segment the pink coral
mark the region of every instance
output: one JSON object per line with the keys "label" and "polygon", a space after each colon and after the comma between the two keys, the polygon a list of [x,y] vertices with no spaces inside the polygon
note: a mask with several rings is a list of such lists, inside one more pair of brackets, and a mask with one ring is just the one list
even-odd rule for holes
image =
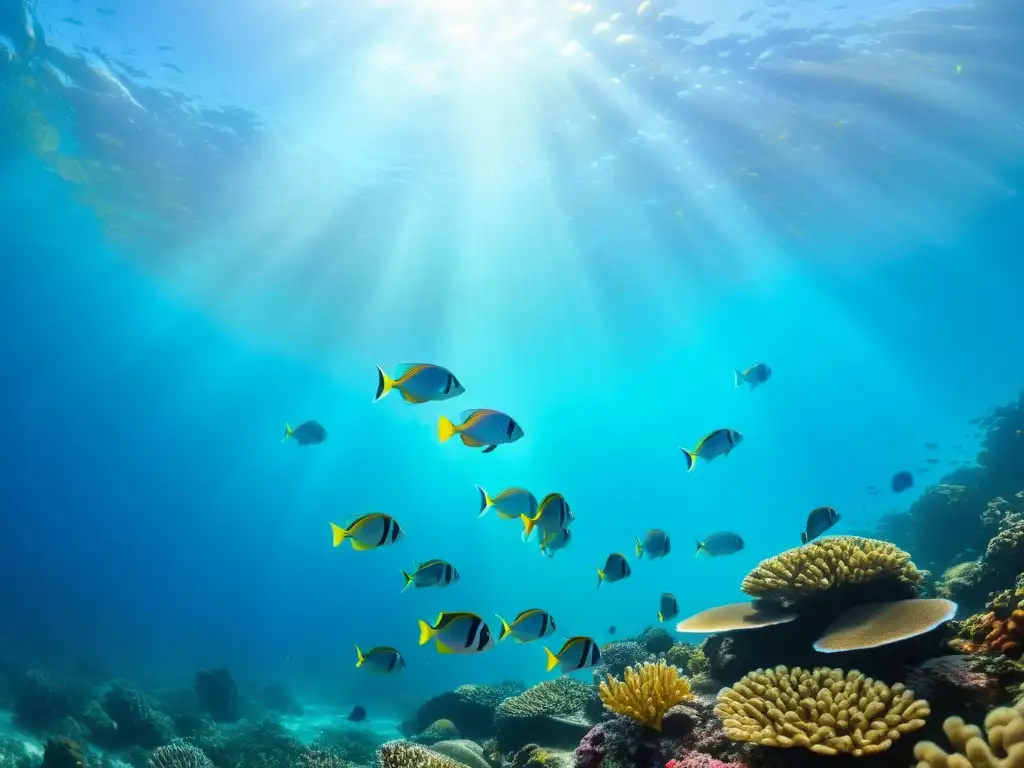
{"label": "pink coral", "polygon": [[583,738],[574,753],[575,763],[575,768],[602,768],[606,749],[606,735],[602,727],[598,725],[591,729]]}
{"label": "pink coral", "polygon": [[709,754],[695,750],[684,750],[678,758],[668,761],[665,768],[747,768],[746,764],[741,762],[724,762],[714,758]]}

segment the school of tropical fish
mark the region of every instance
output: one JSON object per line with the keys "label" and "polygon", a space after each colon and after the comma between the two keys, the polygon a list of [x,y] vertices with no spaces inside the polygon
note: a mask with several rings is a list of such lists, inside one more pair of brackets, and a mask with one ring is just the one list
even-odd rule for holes
{"label": "school of tropical fish", "polygon": [[[478,517],[483,518],[492,510],[499,519],[522,523],[522,541],[528,542],[536,530],[540,553],[550,558],[569,545],[575,516],[563,494],[551,491],[539,501],[534,493],[523,487],[509,487],[494,495],[478,485],[479,502]],[[446,401],[466,392],[456,376],[444,367],[427,363],[403,364],[390,376],[379,365],[375,403],[394,390],[409,404]],[[442,444],[457,435],[464,445],[488,453],[522,439],[525,431],[512,416],[495,409],[473,409],[462,412],[456,420],[443,415],[438,418],[438,439]],[[477,654],[491,649],[497,641],[485,619],[472,612],[441,612],[433,623],[419,620],[419,645],[433,641],[439,654]],[[373,512],[359,516],[345,527],[331,521],[334,548],[348,542],[355,551],[367,551],[394,544],[406,535],[398,521],[387,513]],[[508,621],[500,616],[497,643],[510,638],[516,643],[531,643],[548,637],[556,631],[555,617],[541,608],[529,608]],[[599,665],[602,656],[596,639],[585,635],[570,636],[556,653],[545,646],[548,672],[558,668],[562,674]],[[745,437],[734,429],[718,428],[703,436],[692,449],[681,448],[687,473],[695,468],[699,459],[707,463],[736,449]],[[445,588],[459,581],[459,572],[451,562],[433,558],[401,572],[405,584],[402,589]],[[403,656],[395,647],[379,646],[364,652],[356,645],[356,666],[384,674],[398,673],[406,667]],[[717,557],[735,554],[745,547],[743,538],[733,531],[716,531],[695,540],[694,555]],[[672,547],[668,532],[653,528],[635,539],[635,558],[655,560],[669,556]],[[833,507],[821,506],[810,511],[800,538],[803,546],[826,533],[842,519]],[[625,554],[613,551],[597,569],[597,587],[627,579],[633,572]],[[292,440],[302,446],[324,443],[328,431],[316,421],[306,421],[293,428],[287,423],[282,441]],[[745,370],[734,370],[734,387],[748,386],[752,390],[764,385],[773,374],[769,365],[759,362]],[[660,623],[677,618],[681,612],[675,595],[665,592],[660,597],[656,614]],[[891,481],[893,491],[899,493],[914,485],[911,473],[901,470]],[[709,614],[728,609],[729,615],[723,615],[723,626],[736,624],[734,605],[703,612],[706,627]]]}

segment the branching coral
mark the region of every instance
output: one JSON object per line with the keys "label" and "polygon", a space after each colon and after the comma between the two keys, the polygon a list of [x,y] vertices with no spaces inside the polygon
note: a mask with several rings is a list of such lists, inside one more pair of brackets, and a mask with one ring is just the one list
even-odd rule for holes
{"label": "branching coral", "polygon": [[777,747],[803,747],[822,755],[846,753],[856,756],[869,755],[887,750],[900,736],[923,727],[930,710],[928,702],[915,699],[913,693],[900,684],[890,687],[854,671],[846,672],[819,667],[811,671],[779,666],[773,670],[759,669],[748,674],[732,687],[720,691],[715,711],[730,739]]}
{"label": "branching coral", "polygon": [[911,561],[909,554],[890,543],[862,537],[846,536],[825,538],[801,547],[789,550],[763,561],[743,579],[742,590],[750,596],[786,604],[802,596],[815,594],[844,585],[855,585],[885,579],[916,588],[923,582],[923,575]]}
{"label": "branching coral", "polygon": [[916,768],[1021,768],[1024,764],[1024,703],[1018,703],[1015,708],[1001,707],[990,712],[985,720],[986,740],[978,726],[968,725],[959,717],[948,717],[943,724],[943,729],[955,752],[949,754],[933,742],[921,742],[915,745],[914,756],[919,761]]}
{"label": "branching coral", "polygon": [[497,708],[495,716],[496,723],[503,720],[542,715],[560,717],[576,715],[586,710],[593,696],[591,687],[569,677],[562,677],[552,680],[543,682],[514,697],[505,700]]}
{"label": "branching coral", "polygon": [[381,768],[465,768],[461,763],[424,747],[408,742],[399,740],[386,743],[380,747],[377,753],[377,758]]}
{"label": "branching coral", "polygon": [[695,698],[685,677],[681,677],[677,668],[661,661],[656,664],[646,663],[633,668],[627,668],[624,673],[624,680],[620,681],[610,676],[598,686],[601,700],[608,709],[619,714],[626,715],[660,732],[662,719],[671,707],[684,701]]}

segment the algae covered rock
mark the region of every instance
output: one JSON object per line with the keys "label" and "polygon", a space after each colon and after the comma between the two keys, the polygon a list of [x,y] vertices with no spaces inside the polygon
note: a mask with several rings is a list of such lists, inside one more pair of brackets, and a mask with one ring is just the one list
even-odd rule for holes
{"label": "algae covered rock", "polygon": [[597,720],[593,713],[601,711],[601,704],[595,688],[566,676],[538,684],[517,696],[501,702],[495,713],[494,723],[499,747],[503,751],[513,751],[531,743],[540,743],[547,747],[573,749]]}
{"label": "algae covered rock", "polygon": [[516,681],[490,685],[465,685],[431,698],[420,707],[414,719],[415,731],[420,733],[439,720],[449,720],[462,737],[481,742],[495,734],[494,718],[497,707],[504,700],[522,693],[526,687]]}

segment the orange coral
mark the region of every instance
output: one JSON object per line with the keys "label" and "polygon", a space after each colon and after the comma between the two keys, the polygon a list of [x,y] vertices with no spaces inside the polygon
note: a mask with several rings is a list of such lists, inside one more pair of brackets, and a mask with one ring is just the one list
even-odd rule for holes
{"label": "orange coral", "polygon": [[969,618],[962,623],[961,637],[953,641],[953,645],[961,651],[974,654],[1001,655],[1017,661],[1024,653],[1024,609],[1016,608],[1010,612],[1008,616],[1001,616],[995,611]]}

